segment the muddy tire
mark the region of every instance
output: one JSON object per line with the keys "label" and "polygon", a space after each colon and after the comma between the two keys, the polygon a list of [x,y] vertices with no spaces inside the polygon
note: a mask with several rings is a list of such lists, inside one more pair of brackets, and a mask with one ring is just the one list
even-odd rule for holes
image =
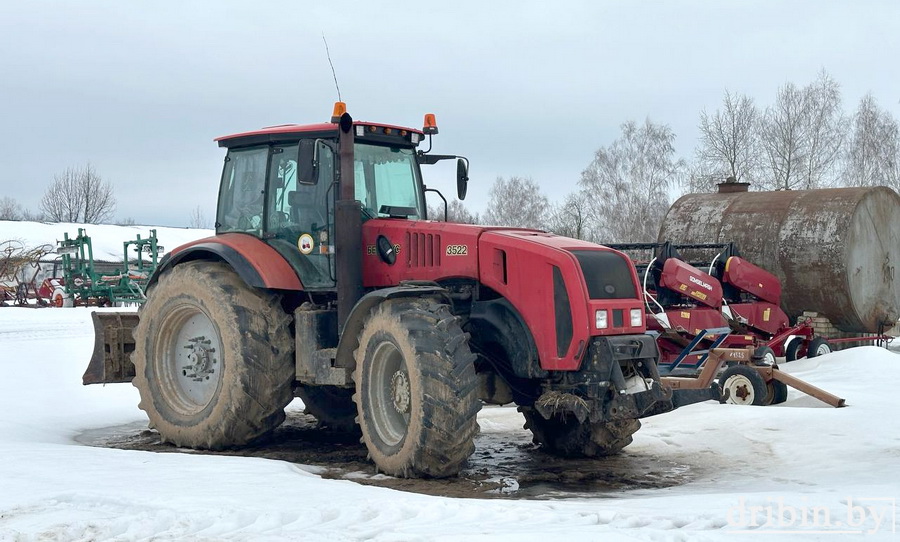
{"label": "muddy tire", "polygon": [[519,410],[525,417],[525,429],[531,430],[534,444],[539,444],[546,452],[565,457],[597,457],[615,455],[633,441],[632,435],[641,427],[639,420],[633,419],[599,423],[579,422],[573,414],[547,420],[533,408],[520,406]]}
{"label": "muddy tire", "polygon": [[354,374],[358,420],[370,457],[382,472],[398,477],[449,477],[458,473],[474,450],[474,439],[477,429],[476,416],[481,406],[477,396],[474,357],[468,345],[468,337],[447,305],[428,299],[386,300],[371,311],[360,335]]}
{"label": "muddy tire", "polygon": [[749,366],[739,364],[727,368],[719,378],[719,383],[722,390],[722,403],[759,406],[763,406],[768,393],[766,383],[764,379],[757,370]]}
{"label": "muddy tire", "polygon": [[357,415],[357,409],[352,397],[354,390],[347,388],[341,388],[334,386],[310,386],[300,385],[293,393],[303,401],[305,407],[305,413],[316,418],[320,425],[344,432],[350,432],[359,431],[359,427],[355,420]]}
{"label": "muddy tire", "polygon": [[179,265],[163,273],[140,311],[140,319],[134,330],[135,348],[132,358],[136,371],[133,383],[141,395],[140,408],[147,412],[151,427],[158,431],[163,441],[179,446],[217,450],[248,444],[268,434],[285,419],[284,408],[291,400],[294,375],[291,338],[289,332],[290,317],[282,310],[277,296],[249,287],[226,265],[218,262],[196,261]]}

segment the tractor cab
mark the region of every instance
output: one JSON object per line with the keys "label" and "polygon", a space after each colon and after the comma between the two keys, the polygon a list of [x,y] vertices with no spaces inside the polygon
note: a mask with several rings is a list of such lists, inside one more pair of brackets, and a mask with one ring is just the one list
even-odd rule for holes
{"label": "tractor cab", "polygon": [[[281,254],[296,271],[306,289],[334,289],[336,282],[335,260],[335,207],[340,179],[339,132],[337,123],[310,125],[285,125],[219,138],[219,145],[228,148],[219,193],[216,227],[217,234],[237,232],[252,235],[261,239]],[[352,156],[355,199],[361,204],[362,221],[379,217],[425,219],[427,213],[416,145],[424,138],[424,132],[388,125],[354,122]]]}

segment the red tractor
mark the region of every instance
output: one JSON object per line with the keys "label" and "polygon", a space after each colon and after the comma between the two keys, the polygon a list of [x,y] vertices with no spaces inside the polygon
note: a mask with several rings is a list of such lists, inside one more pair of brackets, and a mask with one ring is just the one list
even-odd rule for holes
{"label": "red tractor", "polygon": [[[552,453],[593,456],[616,453],[630,443],[642,417],[672,409],[671,392],[660,385],[655,341],[646,333],[641,289],[633,265],[623,253],[605,247],[538,231],[427,221],[421,165],[456,159],[458,197],[465,197],[469,165],[463,157],[430,154],[432,135],[437,133],[433,115],[427,115],[424,130],[352,120],[339,102],[329,123],[277,126],[217,139],[227,151],[219,196],[215,236],[180,246],[162,259],[148,286],[147,300],[138,313],[94,313],[97,344],[83,383],[132,381],[141,393],[140,405],[163,440],[179,446],[213,449],[241,446],[267,435],[285,419],[284,408],[296,394],[322,424],[360,429],[371,458],[382,472],[398,476],[442,477],[457,474],[473,451],[480,402],[518,404],[536,441]],[[430,149],[417,150],[427,135]]]}

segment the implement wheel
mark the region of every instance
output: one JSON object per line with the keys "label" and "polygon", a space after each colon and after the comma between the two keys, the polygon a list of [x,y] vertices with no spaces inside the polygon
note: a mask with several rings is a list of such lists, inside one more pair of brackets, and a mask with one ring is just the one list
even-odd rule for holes
{"label": "implement wheel", "polygon": [[718,379],[722,390],[722,402],[731,404],[760,406],[764,404],[768,392],[765,380],[755,368],[739,364],[727,368]]}
{"label": "implement wheel", "polygon": [[758,347],[754,352],[753,357],[754,361],[760,362],[766,365],[770,366],[776,364],[776,356],[774,351],[771,347],[763,345]]}
{"label": "implement wheel", "polygon": [[474,437],[477,430],[476,416],[481,406],[476,393],[475,357],[469,349],[468,338],[447,305],[430,299],[409,298],[384,301],[371,311],[360,335],[354,375],[359,424],[370,456],[380,470],[390,475],[404,477],[447,477],[458,473],[474,450]]}
{"label": "implement wheel", "polygon": [[795,337],[788,342],[785,347],[785,362],[791,362],[800,358],[804,341],[804,339],[800,337]]}
{"label": "implement wheel", "polygon": [[51,298],[51,302],[52,306],[59,308],[67,307],[73,307],[74,305],[72,294],[67,293],[63,287],[57,287],[54,291]]}
{"label": "implement wheel", "polygon": [[830,344],[827,340],[821,337],[815,337],[810,340],[807,350],[807,357],[811,358],[832,353],[832,348]]}
{"label": "implement wheel", "polygon": [[249,287],[227,265],[217,262],[196,261],[178,265],[163,273],[142,307],[138,324],[134,330],[135,348],[132,358],[136,372],[133,382],[142,395],[139,407],[147,412],[151,427],[156,429],[164,441],[180,446],[209,449],[220,449],[248,444],[269,433],[285,419],[284,408],[291,400],[294,375],[291,338],[288,330],[291,318],[282,310],[277,296]]}
{"label": "implement wheel", "polygon": [[787,399],[788,395],[788,390],[787,385],[782,382],[773,379],[766,383],[766,388],[767,390],[766,395],[763,401],[763,405],[766,406],[784,403]]}

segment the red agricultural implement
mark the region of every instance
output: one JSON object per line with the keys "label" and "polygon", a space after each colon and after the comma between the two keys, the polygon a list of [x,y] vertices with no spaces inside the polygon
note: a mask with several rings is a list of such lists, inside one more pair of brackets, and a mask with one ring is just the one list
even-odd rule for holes
{"label": "red agricultural implement", "polygon": [[[777,372],[776,356],[783,356],[788,348],[794,359],[801,355],[813,356],[831,352],[826,341],[815,336],[808,321],[789,328],[787,317],[778,305],[782,288],[776,278],[767,272],[735,256],[718,253],[709,266],[710,275],[685,262],[675,246],[669,243],[613,244],[616,249],[631,253],[642,281],[648,317],[648,330],[656,334],[660,355],[659,370],[665,381],[675,391],[676,406],[713,397],[720,391],[725,401],[741,404],[779,404],[787,399],[787,385],[793,385],[835,406],[843,403],[829,394]],[[720,386],[710,388],[711,380],[727,361],[731,363],[718,379]],[[633,254],[643,250],[643,257]]]}

